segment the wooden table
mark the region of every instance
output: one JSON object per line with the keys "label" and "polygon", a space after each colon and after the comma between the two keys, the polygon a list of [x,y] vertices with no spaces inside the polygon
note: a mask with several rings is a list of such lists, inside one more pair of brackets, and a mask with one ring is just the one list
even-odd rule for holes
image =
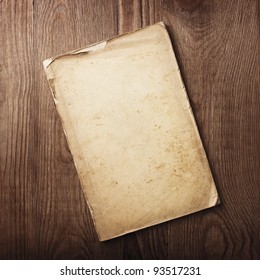
{"label": "wooden table", "polygon": [[[259,53],[259,1],[255,0],[203,0],[164,0],[75,0],[44,0],[0,0],[0,194],[0,259],[260,259],[259,235],[260,142]],[[106,242],[99,242],[96,236],[90,214],[80,187],[79,181],[43,71],[42,62],[45,58],[88,45],[107,38],[154,23],[163,20],[168,28],[199,129],[222,201],[220,206],[149,228]]]}

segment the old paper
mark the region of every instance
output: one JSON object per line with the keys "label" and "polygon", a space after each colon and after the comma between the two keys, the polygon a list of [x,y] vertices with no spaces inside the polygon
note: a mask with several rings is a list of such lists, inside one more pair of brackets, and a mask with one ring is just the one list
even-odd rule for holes
{"label": "old paper", "polygon": [[63,127],[95,225],[100,240],[105,240],[191,213],[216,205],[218,201],[218,196],[205,153],[198,132],[167,31],[161,22],[149,27],[99,43],[95,45],[44,61],[45,70],[52,91],[57,110],[61,118]]}

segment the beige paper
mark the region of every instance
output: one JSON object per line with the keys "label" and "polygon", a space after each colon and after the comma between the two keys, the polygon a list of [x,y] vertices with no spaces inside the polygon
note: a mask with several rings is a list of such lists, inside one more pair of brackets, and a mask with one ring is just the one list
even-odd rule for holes
{"label": "beige paper", "polygon": [[191,213],[216,205],[218,201],[218,196],[185,90],[169,37],[164,25],[159,23],[152,26],[96,44],[87,48],[68,53],[45,61],[44,66],[58,112],[61,118],[63,127],[95,225],[100,240],[105,240]]}

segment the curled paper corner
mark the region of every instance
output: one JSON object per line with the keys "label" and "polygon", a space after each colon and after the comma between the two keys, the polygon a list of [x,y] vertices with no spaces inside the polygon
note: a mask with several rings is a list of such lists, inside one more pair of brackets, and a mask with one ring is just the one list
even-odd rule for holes
{"label": "curled paper corner", "polygon": [[161,27],[166,27],[166,24],[165,26],[164,22],[161,21],[156,24],[163,26]]}
{"label": "curled paper corner", "polygon": [[218,195],[214,195],[211,200],[211,204],[212,206],[216,206],[220,204],[220,199]]}
{"label": "curled paper corner", "polygon": [[56,59],[54,58],[50,58],[43,61],[44,70],[45,69],[47,69],[50,64]]}

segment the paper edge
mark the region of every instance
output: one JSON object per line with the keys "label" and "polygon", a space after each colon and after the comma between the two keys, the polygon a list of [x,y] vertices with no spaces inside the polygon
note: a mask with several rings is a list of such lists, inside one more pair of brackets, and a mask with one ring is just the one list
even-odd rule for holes
{"label": "paper edge", "polygon": [[140,230],[146,229],[150,227],[162,224],[168,222],[173,221],[180,218],[194,214],[204,211],[211,208],[219,205],[220,204],[220,200],[218,194],[219,193],[215,193],[218,195],[213,196],[211,200],[213,202],[209,204],[209,205],[194,212],[195,211],[188,212],[184,214],[169,218],[164,219],[166,220],[155,221],[154,223],[141,227],[135,228],[131,230],[127,231],[125,231],[117,235],[111,237],[103,238],[100,236],[98,236],[100,242],[104,242],[128,234],[139,231]]}
{"label": "paper edge", "polygon": [[108,43],[120,37],[128,35],[153,26],[160,25],[160,26],[165,28],[167,32],[166,25],[161,21],[154,24],[139,28],[132,31],[127,32],[122,34],[117,35],[90,45],[71,51],[49,58],[48,58],[43,61],[43,65],[46,70],[55,60],[65,56],[82,54],[86,53],[93,52],[104,49]]}

